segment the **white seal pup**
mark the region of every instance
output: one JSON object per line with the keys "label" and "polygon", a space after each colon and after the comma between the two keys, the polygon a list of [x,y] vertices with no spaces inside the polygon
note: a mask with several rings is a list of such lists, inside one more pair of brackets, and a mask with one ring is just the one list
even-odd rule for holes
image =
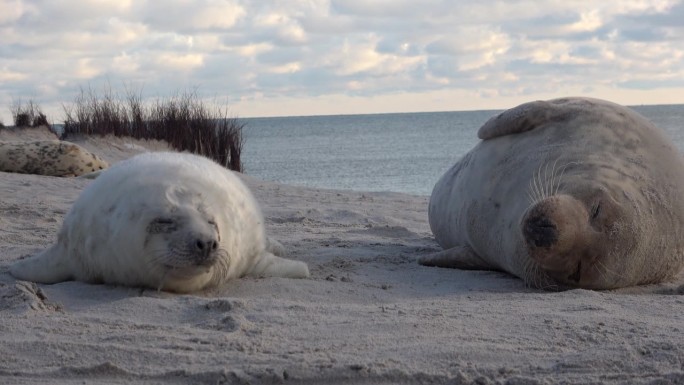
{"label": "white seal pup", "polygon": [[18,173],[52,176],[78,176],[110,167],[107,162],[74,143],[56,140],[43,140],[41,141],[13,142],[0,141],[0,171]]}
{"label": "white seal pup", "polygon": [[478,132],[481,142],[444,174],[434,187],[429,204],[429,222],[437,241],[445,250],[420,259],[422,264],[467,269],[503,270],[521,278],[529,285],[546,289],[582,288],[608,289],[659,282],[673,278],[684,268],[684,159],[663,131],[632,110],[606,101],[586,98],[564,98],[527,103],[506,111],[486,122]]}
{"label": "white seal pup", "polygon": [[145,153],[116,164],[104,172],[83,191],[66,217],[55,244],[38,255],[18,261],[10,267],[10,273],[16,278],[42,283],[55,283],[68,280],[136,286],[186,293],[220,285],[230,279],[248,275],[302,278],[310,276],[306,263],[282,258],[269,251],[282,249],[281,244],[267,240],[263,217],[258,204],[245,184],[232,172],[205,157],[184,153]]}

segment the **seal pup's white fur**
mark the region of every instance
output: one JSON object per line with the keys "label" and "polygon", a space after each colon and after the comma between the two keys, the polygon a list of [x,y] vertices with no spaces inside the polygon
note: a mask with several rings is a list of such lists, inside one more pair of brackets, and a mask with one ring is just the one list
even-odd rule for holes
{"label": "seal pup's white fur", "polygon": [[118,163],[103,173],[83,191],[67,215],[58,236],[57,243],[38,255],[16,262],[9,271],[17,278],[42,283],[54,283],[69,280],[139,286],[178,292],[190,292],[220,285],[230,279],[248,275],[304,278],[309,276],[307,265],[302,262],[282,258],[270,252],[283,249],[278,242],[269,242],[265,234],[264,219],[257,203],[249,190],[235,174],[205,157],[183,153],[145,153]]}
{"label": "seal pup's white fur", "polygon": [[435,186],[429,203],[429,222],[437,241],[445,250],[421,259],[422,264],[457,268],[503,270],[522,278],[530,285],[547,289],[574,287],[594,289],[607,289],[660,282],[675,277],[684,267],[684,158],[663,131],[632,110],[606,101],[586,98],[564,98],[527,103],[504,112],[488,121],[479,129],[478,136],[483,140],[442,176]]}

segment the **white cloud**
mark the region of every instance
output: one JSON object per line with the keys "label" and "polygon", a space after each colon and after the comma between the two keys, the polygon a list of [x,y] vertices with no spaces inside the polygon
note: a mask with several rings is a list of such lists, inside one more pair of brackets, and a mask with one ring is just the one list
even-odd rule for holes
{"label": "white cloud", "polygon": [[213,30],[231,30],[237,27],[241,19],[245,17],[247,10],[236,1],[224,0],[173,0],[159,1],[147,0],[133,3],[131,7],[130,18],[142,22],[153,30],[164,31],[191,32]]}
{"label": "white cloud", "polygon": [[123,52],[117,56],[113,58],[111,69],[112,73],[119,73],[125,76],[128,75],[134,75],[136,71],[138,71],[140,67],[140,63],[136,57],[132,57],[125,52]]}
{"label": "white cloud", "polygon": [[307,40],[307,36],[306,32],[302,27],[297,20],[286,14],[281,12],[271,12],[255,17],[253,25],[260,31],[271,37],[270,39],[283,44],[304,44]]}
{"label": "white cloud", "polygon": [[5,0],[0,3],[0,25],[6,24],[17,21],[21,17],[28,12],[33,9],[30,5],[21,0]]}
{"label": "white cloud", "polygon": [[210,28],[229,29],[233,27],[237,24],[238,20],[245,16],[246,12],[244,8],[238,5],[224,2],[217,2],[219,3],[209,4],[205,7],[201,7],[193,17],[192,25],[196,28]]}
{"label": "white cloud", "polygon": [[27,74],[16,71],[11,70],[6,67],[4,68],[0,68],[0,82],[14,82],[24,80],[29,77],[28,76]]}
{"label": "white cloud", "polygon": [[302,64],[298,62],[290,62],[292,63],[287,63],[283,65],[272,67],[269,70],[270,72],[278,74],[287,74],[297,72],[302,69]]}
{"label": "white cloud", "polygon": [[569,32],[581,32],[594,31],[598,29],[604,25],[602,18],[598,10],[594,9],[589,11],[581,13],[578,21],[568,26]]}
{"label": "white cloud", "polygon": [[418,14],[435,9],[444,3],[444,1],[438,0],[425,0],[421,1],[403,0],[331,0],[332,8],[342,13],[346,13],[363,16],[386,17],[400,16],[409,17],[414,17]]}
{"label": "white cloud", "polygon": [[85,58],[77,60],[76,65],[73,71],[73,76],[79,79],[90,79],[99,75],[102,73],[102,70],[95,65],[91,59]]}
{"label": "white cloud", "polygon": [[293,23],[291,24],[285,25],[278,29],[277,35],[281,41],[293,44],[301,44],[306,43],[307,39],[306,33],[302,27],[297,24]]}
{"label": "white cloud", "polygon": [[261,53],[270,51],[275,47],[270,43],[259,43],[255,44],[247,44],[249,45],[235,47],[234,49],[239,55],[249,57],[253,57]]}
{"label": "white cloud", "polygon": [[121,46],[133,43],[141,39],[149,32],[147,27],[143,24],[138,22],[130,22],[117,17],[113,17],[107,20],[108,27],[105,33],[112,36],[114,42],[117,46]]}
{"label": "white cloud", "polygon": [[662,13],[668,11],[675,5],[680,4],[680,0],[641,0],[639,1],[623,0],[613,4],[606,3],[606,7],[614,9],[617,14],[626,14],[631,13],[635,14],[650,13]]}
{"label": "white cloud", "polygon": [[683,87],[684,69],[684,0],[617,0],[605,3],[576,0],[463,1],[429,0],[421,2],[406,0],[197,0],[141,1],[124,0],[8,0],[0,2],[0,114],[13,97],[31,97],[48,106],[70,101],[81,86],[109,81],[111,85],[139,83],[150,96],[163,96],[164,92],[198,86],[200,92],[236,101],[236,114],[294,112],[293,105],[301,106],[297,114],[317,114],[334,108],[336,113],[348,113],[404,106],[400,99],[412,100],[411,109],[449,107],[445,97],[466,98],[452,103],[453,108],[496,104],[501,108],[514,100],[562,95],[568,92],[589,92],[632,100],[643,91],[643,103],[671,99],[663,95]]}
{"label": "white cloud", "polygon": [[456,71],[470,71],[493,64],[497,61],[498,57],[505,54],[510,49],[510,39],[508,35],[501,33],[498,29],[486,28],[479,26],[466,26],[459,28],[455,28],[454,33],[447,36],[441,36],[431,43],[427,45],[427,52],[438,55],[446,55],[455,57],[453,68]]}
{"label": "white cloud", "polygon": [[185,54],[163,53],[157,57],[156,62],[162,69],[166,69],[185,72],[190,71],[202,66],[204,62],[204,57],[199,54]]}
{"label": "white cloud", "polygon": [[408,57],[385,53],[378,52],[376,48],[378,37],[372,36],[365,41],[355,44],[345,40],[338,49],[333,49],[331,53],[324,58],[322,62],[327,66],[333,68],[335,73],[342,76],[351,75],[362,73],[368,73],[377,76],[385,76],[411,70],[423,62],[423,57]]}

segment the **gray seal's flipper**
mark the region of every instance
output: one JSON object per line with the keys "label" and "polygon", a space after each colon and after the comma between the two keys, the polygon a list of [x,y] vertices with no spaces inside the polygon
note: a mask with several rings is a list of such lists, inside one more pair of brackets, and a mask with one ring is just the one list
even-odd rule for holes
{"label": "gray seal's flipper", "polygon": [[558,118],[559,112],[564,111],[548,101],[533,101],[507,110],[489,119],[478,131],[478,139],[486,140],[502,136],[515,134],[525,132],[533,129],[545,123]]}
{"label": "gray seal's flipper", "polygon": [[478,256],[470,247],[464,246],[456,246],[451,248],[422,257],[417,261],[422,265],[449,268],[453,268],[465,270],[499,270],[494,266],[493,266]]}

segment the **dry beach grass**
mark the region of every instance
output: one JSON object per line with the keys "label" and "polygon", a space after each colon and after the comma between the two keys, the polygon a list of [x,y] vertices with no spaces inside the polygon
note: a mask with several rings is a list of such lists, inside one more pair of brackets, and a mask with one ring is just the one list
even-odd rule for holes
{"label": "dry beach grass", "polygon": [[242,130],[243,124],[228,116],[228,109],[204,103],[195,91],[178,92],[174,95],[151,103],[143,101],[142,94],[129,89],[123,97],[107,87],[100,91],[82,88],[80,93],[72,104],[64,106],[65,119],[63,137],[68,138],[74,135],[124,136],[139,139],[163,140],[176,150],[203,155],[232,170],[242,171],[241,155],[243,144]]}
{"label": "dry beach grass", "polygon": [[[15,383],[321,383],[584,384],[589,383],[684,384],[684,291],[680,281],[661,285],[606,292],[580,290],[545,292],[526,288],[520,280],[502,273],[429,268],[418,265],[415,259],[438,248],[427,225],[427,198],[401,194],[323,190],[281,185],[244,177],[264,209],[269,233],[286,246],[290,257],[308,262],[312,275],[310,280],[240,279],[214,290],[187,295],[77,282],[43,285],[17,281],[6,272],[12,261],[36,252],[53,242],[66,212],[89,180],[0,173],[0,383]],[[70,137],[77,143],[113,163],[142,151],[168,149],[164,143],[116,137]],[[39,131],[13,132],[2,130],[0,140],[16,140],[50,134]]]}

